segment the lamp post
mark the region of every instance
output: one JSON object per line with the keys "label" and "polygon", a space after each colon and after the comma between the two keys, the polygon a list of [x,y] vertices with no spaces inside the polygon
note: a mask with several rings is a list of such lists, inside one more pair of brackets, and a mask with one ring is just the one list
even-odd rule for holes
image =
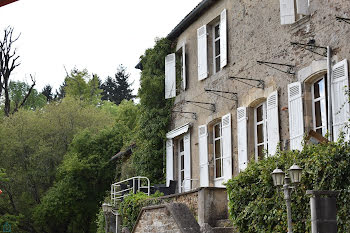
{"label": "lamp post", "polygon": [[288,233],[293,233],[292,228],[291,204],[291,200],[290,195],[291,195],[291,191],[294,187],[293,185],[300,183],[302,170],[298,165],[294,164],[287,170],[289,171],[289,175],[284,173],[281,169],[277,168],[271,173],[273,180],[274,186],[279,187],[283,186],[284,198],[286,202],[287,211]]}
{"label": "lamp post", "polygon": [[109,227],[108,215],[112,210],[112,206],[108,203],[103,203],[102,205],[102,209],[104,214],[105,220],[105,232],[108,233]]}

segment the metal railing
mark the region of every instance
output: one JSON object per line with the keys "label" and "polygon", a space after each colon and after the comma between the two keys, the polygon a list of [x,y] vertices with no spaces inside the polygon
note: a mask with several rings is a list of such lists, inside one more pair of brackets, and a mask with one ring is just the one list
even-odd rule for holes
{"label": "metal railing", "polygon": [[129,194],[134,194],[138,192],[139,191],[146,193],[149,197],[150,193],[150,182],[148,178],[146,177],[136,176],[138,177],[134,177],[112,184],[111,187],[111,200],[114,205],[115,205],[117,201],[121,201],[124,197],[131,195]]}

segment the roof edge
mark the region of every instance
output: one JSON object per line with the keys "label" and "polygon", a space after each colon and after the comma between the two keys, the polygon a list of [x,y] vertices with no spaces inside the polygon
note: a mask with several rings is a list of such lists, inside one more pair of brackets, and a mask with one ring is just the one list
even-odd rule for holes
{"label": "roof edge", "polygon": [[213,5],[216,1],[217,0],[204,0],[198,4],[179,24],[168,34],[166,38],[170,39],[168,40],[173,40],[177,37],[185,30],[196,20],[198,19],[207,8]]}

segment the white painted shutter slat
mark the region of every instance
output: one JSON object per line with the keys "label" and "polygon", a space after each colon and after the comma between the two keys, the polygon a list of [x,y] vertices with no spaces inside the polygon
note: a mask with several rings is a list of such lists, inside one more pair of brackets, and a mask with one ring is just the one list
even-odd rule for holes
{"label": "white painted shutter slat", "polygon": [[167,55],[165,58],[165,99],[167,99],[172,98],[176,96],[176,66],[175,53],[174,53]]}
{"label": "white painted shutter slat", "polygon": [[183,90],[186,90],[187,85],[186,80],[187,82],[186,77],[186,50],[185,43],[183,43],[182,50],[182,76]]}
{"label": "white painted shutter slat", "polygon": [[309,15],[309,0],[296,0],[297,10],[297,14],[308,15]]}
{"label": "white painted shutter slat", "polygon": [[302,150],[302,144],[304,133],[304,127],[303,108],[303,104],[301,83],[300,82],[296,82],[288,85],[288,102],[289,120],[290,142],[290,149],[293,150]]}
{"label": "white painted shutter slat", "polygon": [[220,21],[220,67],[222,68],[226,66],[227,64],[227,10],[225,9],[221,12]]}
{"label": "white painted shutter slat", "polygon": [[241,108],[237,108],[237,130],[238,150],[238,163],[239,171],[241,171],[245,170],[248,164],[248,158],[247,131],[247,108],[245,107],[239,107]]}
{"label": "white painted shutter slat", "polygon": [[280,0],[280,12],[281,24],[283,25],[287,24],[291,24],[295,22],[295,7],[294,0]]}
{"label": "white painted shutter slat", "polygon": [[222,124],[222,133],[223,161],[223,172],[224,182],[226,182],[230,179],[232,178],[232,142],[231,121],[231,114],[226,114],[228,115],[223,116],[221,126]]}
{"label": "white painted shutter slat", "polygon": [[186,133],[184,137],[184,191],[186,192],[191,190],[191,157],[190,138],[190,133]]}
{"label": "white painted shutter slat", "polygon": [[267,99],[267,128],[268,148],[268,154],[273,155],[275,155],[277,147],[280,141],[279,128],[279,123],[278,102],[278,92],[276,91],[269,95]]}
{"label": "white painted shutter slat", "polygon": [[171,139],[169,140],[167,140],[166,145],[166,185],[169,186],[170,182],[170,180],[174,180],[174,176],[173,153],[173,140]]}
{"label": "white painted shutter slat", "polygon": [[334,65],[332,71],[332,80],[331,84],[332,88],[332,104],[333,124],[333,128],[334,140],[337,140],[339,137],[342,130],[345,134],[345,139],[349,141],[349,135],[345,126],[347,125],[350,117],[350,110],[348,100],[348,96],[346,92],[349,88],[349,78],[348,63],[346,59]]}
{"label": "white painted shutter slat", "polygon": [[209,185],[209,181],[208,152],[207,132],[207,127],[206,125],[202,125],[198,127],[199,143],[199,156],[200,176],[200,187],[208,187]]}
{"label": "white painted shutter slat", "polygon": [[198,56],[198,80],[202,80],[208,77],[208,73],[207,56],[207,26],[205,25],[197,29],[197,40],[198,46],[197,44]]}

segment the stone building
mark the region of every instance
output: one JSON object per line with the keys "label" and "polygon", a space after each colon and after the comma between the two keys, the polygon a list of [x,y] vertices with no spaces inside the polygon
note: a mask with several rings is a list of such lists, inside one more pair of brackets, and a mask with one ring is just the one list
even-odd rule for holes
{"label": "stone building", "polygon": [[[350,47],[348,42],[350,37],[350,1],[344,0],[203,0],[166,37],[172,41],[176,52],[165,57],[166,75],[165,98],[174,98],[171,128],[167,134],[166,153],[166,180],[178,180],[178,192],[185,192],[201,187],[224,187],[223,183],[245,169],[249,161],[262,159],[266,156],[273,156],[279,147],[283,150],[302,149],[302,142],[305,134],[314,131],[320,136],[328,136],[330,140],[337,140],[349,117],[349,107],[347,94],[348,78],[348,58],[350,58]],[[346,131],[344,137],[349,138]]]}

